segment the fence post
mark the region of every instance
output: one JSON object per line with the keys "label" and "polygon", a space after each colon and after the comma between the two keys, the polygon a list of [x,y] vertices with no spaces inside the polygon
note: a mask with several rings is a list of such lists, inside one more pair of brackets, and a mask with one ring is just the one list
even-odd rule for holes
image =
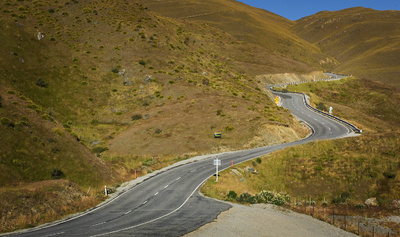
{"label": "fence post", "polygon": [[315,205],[313,201],[313,212],[312,216],[314,216],[314,213]]}

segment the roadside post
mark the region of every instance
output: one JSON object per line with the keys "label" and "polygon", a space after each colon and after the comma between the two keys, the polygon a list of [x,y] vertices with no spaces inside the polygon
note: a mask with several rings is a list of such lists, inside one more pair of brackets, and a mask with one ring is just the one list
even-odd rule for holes
{"label": "roadside post", "polygon": [[107,197],[107,188],[105,184],[105,194]]}
{"label": "roadside post", "polygon": [[218,166],[221,165],[221,160],[219,160],[218,158],[214,160],[214,164],[216,167],[216,182],[218,182]]}

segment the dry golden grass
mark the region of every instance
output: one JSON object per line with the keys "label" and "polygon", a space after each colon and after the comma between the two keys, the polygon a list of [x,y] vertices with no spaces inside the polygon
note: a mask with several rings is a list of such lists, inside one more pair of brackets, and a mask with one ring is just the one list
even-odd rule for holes
{"label": "dry golden grass", "polygon": [[400,51],[400,45],[399,41],[400,33],[396,25],[400,18],[400,11],[379,11],[358,7],[360,8],[352,8],[334,12],[323,11],[311,16],[298,20],[293,28],[296,33],[306,40],[322,49],[322,51],[332,56],[341,63],[337,65],[332,65],[332,69],[347,74],[352,74],[364,78],[377,80],[394,85],[399,86],[399,79],[400,60],[398,56]]}

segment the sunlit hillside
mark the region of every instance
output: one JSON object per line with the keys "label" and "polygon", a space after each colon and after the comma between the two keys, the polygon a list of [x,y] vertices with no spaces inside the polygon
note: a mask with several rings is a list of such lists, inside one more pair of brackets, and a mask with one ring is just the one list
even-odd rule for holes
{"label": "sunlit hillside", "polygon": [[[199,22],[190,22],[169,18],[150,11],[148,7],[137,1],[106,0],[102,1],[69,1],[63,0],[54,2],[7,0],[0,3],[0,69],[1,99],[0,114],[2,135],[0,139],[2,155],[0,165],[1,194],[2,232],[37,225],[92,206],[102,200],[102,187],[106,184],[116,187],[121,181],[133,178],[135,173],[142,175],[193,155],[261,146],[294,140],[304,136],[306,132],[286,110],[277,108],[252,76],[264,67],[266,72],[311,72],[312,65],[296,61],[258,45],[238,39],[218,27]],[[223,132],[223,139],[213,139],[213,132]],[[42,198],[47,199],[46,206],[42,206]]]}
{"label": "sunlit hillside", "polygon": [[[171,18],[176,19],[182,22],[189,22],[202,23],[219,28],[233,36],[236,41],[253,43],[268,51],[256,53],[252,49],[251,53],[240,56],[238,61],[235,66],[247,71],[253,75],[269,73],[278,73],[283,72],[278,68],[285,68],[285,72],[309,72],[315,69],[323,69],[334,63],[333,59],[324,55],[318,47],[309,43],[296,35],[291,28],[296,23],[268,11],[252,7],[233,0],[213,0],[197,1],[193,0],[185,1],[174,0],[162,1],[142,0],[143,4],[151,10]],[[265,53],[269,55],[261,55]]]}
{"label": "sunlit hillside", "polygon": [[358,8],[352,8],[334,12],[324,11],[298,20],[293,28],[297,34],[311,43],[321,48],[323,52],[332,56],[340,62],[333,70],[348,74],[354,74],[363,78],[373,79],[400,86],[400,12],[398,11],[378,11],[360,7]]}
{"label": "sunlit hillside", "polygon": [[[393,79],[397,75],[398,57],[397,25],[390,22],[397,12],[386,12],[391,16],[387,19],[375,12],[370,13],[378,18],[376,29],[387,27],[372,38],[359,37],[344,45],[325,32],[319,33],[311,38],[306,37],[307,31],[313,28],[317,32],[320,28],[301,26],[312,19],[319,19],[323,13],[294,22],[264,10],[254,8],[232,0],[179,1],[121,0],[60,0],[50,1],[28,0],[2,0],[0,4],[0,198],[0,232],[38,225],[95,205],[104,199],[102,187],[106,184],[115,187],[137,175],[143,175],[181,160],[197,155],[256,147],[292,141],[305,136],[307,132],[287,110],[276,106],[264,90],[267,76],[256,77],[261,74],[280,74],[276,77],[283,81],[287,72],[298,78],[322,76],[322,71],[331,69],[360,75],[371,61],[368,76],[380,78],[376,72]],[[356,40],[365,41],[374,46],[365,48],[368,55],[361,54]],[[339,12],[344,15],[343,19],[356,19],[346,16],[358,9]],[[361,24],[366,18],[363,13],[352,24]],[[330,32],[343,32],[342,25],[336,25]],[[215,131],[224,134],[222,139],[213,139]],[[366,32],[363,27],[348,30]]]}

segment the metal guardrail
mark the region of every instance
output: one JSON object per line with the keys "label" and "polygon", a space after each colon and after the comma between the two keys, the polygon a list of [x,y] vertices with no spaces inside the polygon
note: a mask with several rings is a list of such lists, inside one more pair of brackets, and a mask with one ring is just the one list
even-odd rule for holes
{"label": "metal guardrail", "polygon": [[357,133],[362,133],[362,130],[359,129],[354,125],[348,122],[337,117],[324,112],[313,107],[307,102],[306,94],[301,92],[283,91],[279,91],[272,88],[271,87],[271,86],[266,87],[270,90],[277,92],[284,93],[290,93],[299,94],[303,95],[303,98],[306,106],[310,109],[324,116],[329,117],[344,124],[345,125],[353,131]]}

